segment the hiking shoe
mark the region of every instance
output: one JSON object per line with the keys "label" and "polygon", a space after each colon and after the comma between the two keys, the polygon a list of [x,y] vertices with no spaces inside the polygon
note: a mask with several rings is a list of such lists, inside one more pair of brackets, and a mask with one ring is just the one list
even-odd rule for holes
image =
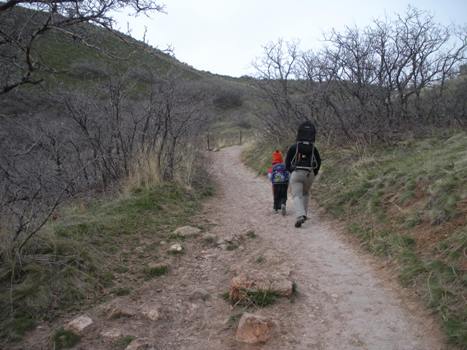
{"label": "hiking shoe", "polygon": [[284,217],[286,214],[286,206],[287,205],[283,204],[281,206],[281,212]]}
{"label": "hiking shoe", "polygon": [[301,226],[305,221],[305,219],[306,221],[305,216],[299,216],[301,217],[297,218],[297,220],[295,224],[296,229],[297,228],[301,227]]}

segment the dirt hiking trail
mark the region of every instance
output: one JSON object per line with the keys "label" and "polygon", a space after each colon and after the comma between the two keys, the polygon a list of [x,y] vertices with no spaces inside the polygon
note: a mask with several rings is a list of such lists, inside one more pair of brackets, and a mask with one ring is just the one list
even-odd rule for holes
{"label": "dirt hiking trail", "polygon": [[[135,280],[135,289],[131,295],[114,298],[78,314],[65,316],[54,324],[38,327],[17,349],[50,349],[50,335],[53,330],[79,315],[85,314],[95,322],[73,349],[94,350],[125,349],[126,345],[115,345],[123,337],[130,337],[146,342],[151,346],[134,346],[126,349],[239,350],[267,349],[272,350],[310,349],[323,350],[441,350],[448,349],[435,321],[417,302],[411,302],[394,280],[370,257],[360,252],[358,248],[312,208],[310,219],[299,229],[294,228],[294,212],[289,197],[287,217],[272,213],[272,197],[270,185],[263,177],[258,177],[240,162],[241,147],[233,147],[210,153],[210,170],[217,185],[216,195],[208,201],[195,222],[205,230],[203,236],[182,241],[186,254],[176,255],[154,256],[154,264],[163,261],[170,266],[168,274],[148,281]],[[228,292],[231,278],[240,272],[252,269],[285,273],[297,284],[298,292],[292,299],[282,298],[272,305],[247,311],[270,317],[277,323],[277,330],[264,345],[251,345],[238,342],[235,338],[235,331],[243,308],[232,306],[222,298],[222,293]],[[235,237],[243,237],[233,249],[227,249],[222,243],[212,244],[213,240],[228,241]],[[256,233],[254,237],[244,238],[247,231]],[[206,235],[211,235],[211,244],[207,244]]]}
{"label": "dirt hiking trail", "polygon": [[216,179],[220,186],[221,197],[217,199],[218,203],[212,215],[222,223],[222,228],[226,231],[252,229],[263,239],[262,246],[278,253],[276,257],[290,266],[293,280],[298,284],[299,297],[295,302],[286,306],[291,309],[283,314],[271,312],[285,330],[283,336],[268,343],[266,349],[374,349],[411,350],[444,349],[437,324],[417,306],[401,301],[397,284],[378,279],[378,272],[372,266],[372,259],[356,252],[350,243],[343,241],[342,237],[319,217],[315,210],[311,209],[310,218],[299,230],[294,227],[294,215],[290,195],[288,201],[288,214],[285,218],[272,212],[272,198],[270,186],[263,178],[257,177],[240,162],[241,148],[233,147],[213,155],[213,166]]}

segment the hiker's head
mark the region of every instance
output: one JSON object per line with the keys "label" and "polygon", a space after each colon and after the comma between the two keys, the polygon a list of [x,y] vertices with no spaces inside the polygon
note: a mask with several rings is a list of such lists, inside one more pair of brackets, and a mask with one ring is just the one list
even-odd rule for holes
{"label": "hiker's head", "polygon": [[280,150],[275,150],[272,155],[272,165],[278,164],[283,162],[283,158],[282,154]]}

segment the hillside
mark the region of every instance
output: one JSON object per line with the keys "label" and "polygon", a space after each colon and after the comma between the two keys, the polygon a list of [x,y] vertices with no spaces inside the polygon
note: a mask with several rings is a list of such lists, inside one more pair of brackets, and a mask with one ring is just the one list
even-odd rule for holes
{"label": "hillside", "polygon": [[[206,92],[205,97],[207,104],[214,103],[208,113],[212,115],[210,124],[219,122],[220,127],[215,127],[216,132],[228,132],[231,128],[236,129],[235,133],[254,118],[250,112],[250,106],[244,107],[255,98],[251,92],[251,86],[248,80],[227,77],[197,70],[185,63],[179,61],[172,54],[161,51],[120,32],[114,32],[89,24],[81,24],[62,30],[50,30],[36,40],[32,49],[32,57],[41,63],[33,74],[33,79],[44,79],[44,83],[39,86],[25,85],[7,96],[0,96],[0,102],[3,115],[28,113],[28,107],[37,110],[50,107],[55,102],[47,95],[69,91],[83,92],[93,90],[100,91],[109,81],[124,80],[135,100],[141,99],[141,95],[149,93],[152,84],[161,80],[175,80],[180,84],[198,82],[200,88]],[[23,34],[31,31],[36,23],[41,24],[43,14],[24,8],[18,7],[0,15],[2,25],[14,34],[16,27]],[[22,23],[28,23],[30,27],[22,27]]]}

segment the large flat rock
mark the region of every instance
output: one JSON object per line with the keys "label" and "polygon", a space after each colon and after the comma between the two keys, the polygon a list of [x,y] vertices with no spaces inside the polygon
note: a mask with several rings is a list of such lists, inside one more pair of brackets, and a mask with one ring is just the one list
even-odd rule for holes
{"label": "large flat rock", "polygon": [[247,292],[254,292],[269,291],[284,297],[290,297],[293,293],[293,282],[286,276],[284,274],[259,271],[250,271],[239,274],[231,280],[229,294],[231,302],[241,300],[243,295]]}

